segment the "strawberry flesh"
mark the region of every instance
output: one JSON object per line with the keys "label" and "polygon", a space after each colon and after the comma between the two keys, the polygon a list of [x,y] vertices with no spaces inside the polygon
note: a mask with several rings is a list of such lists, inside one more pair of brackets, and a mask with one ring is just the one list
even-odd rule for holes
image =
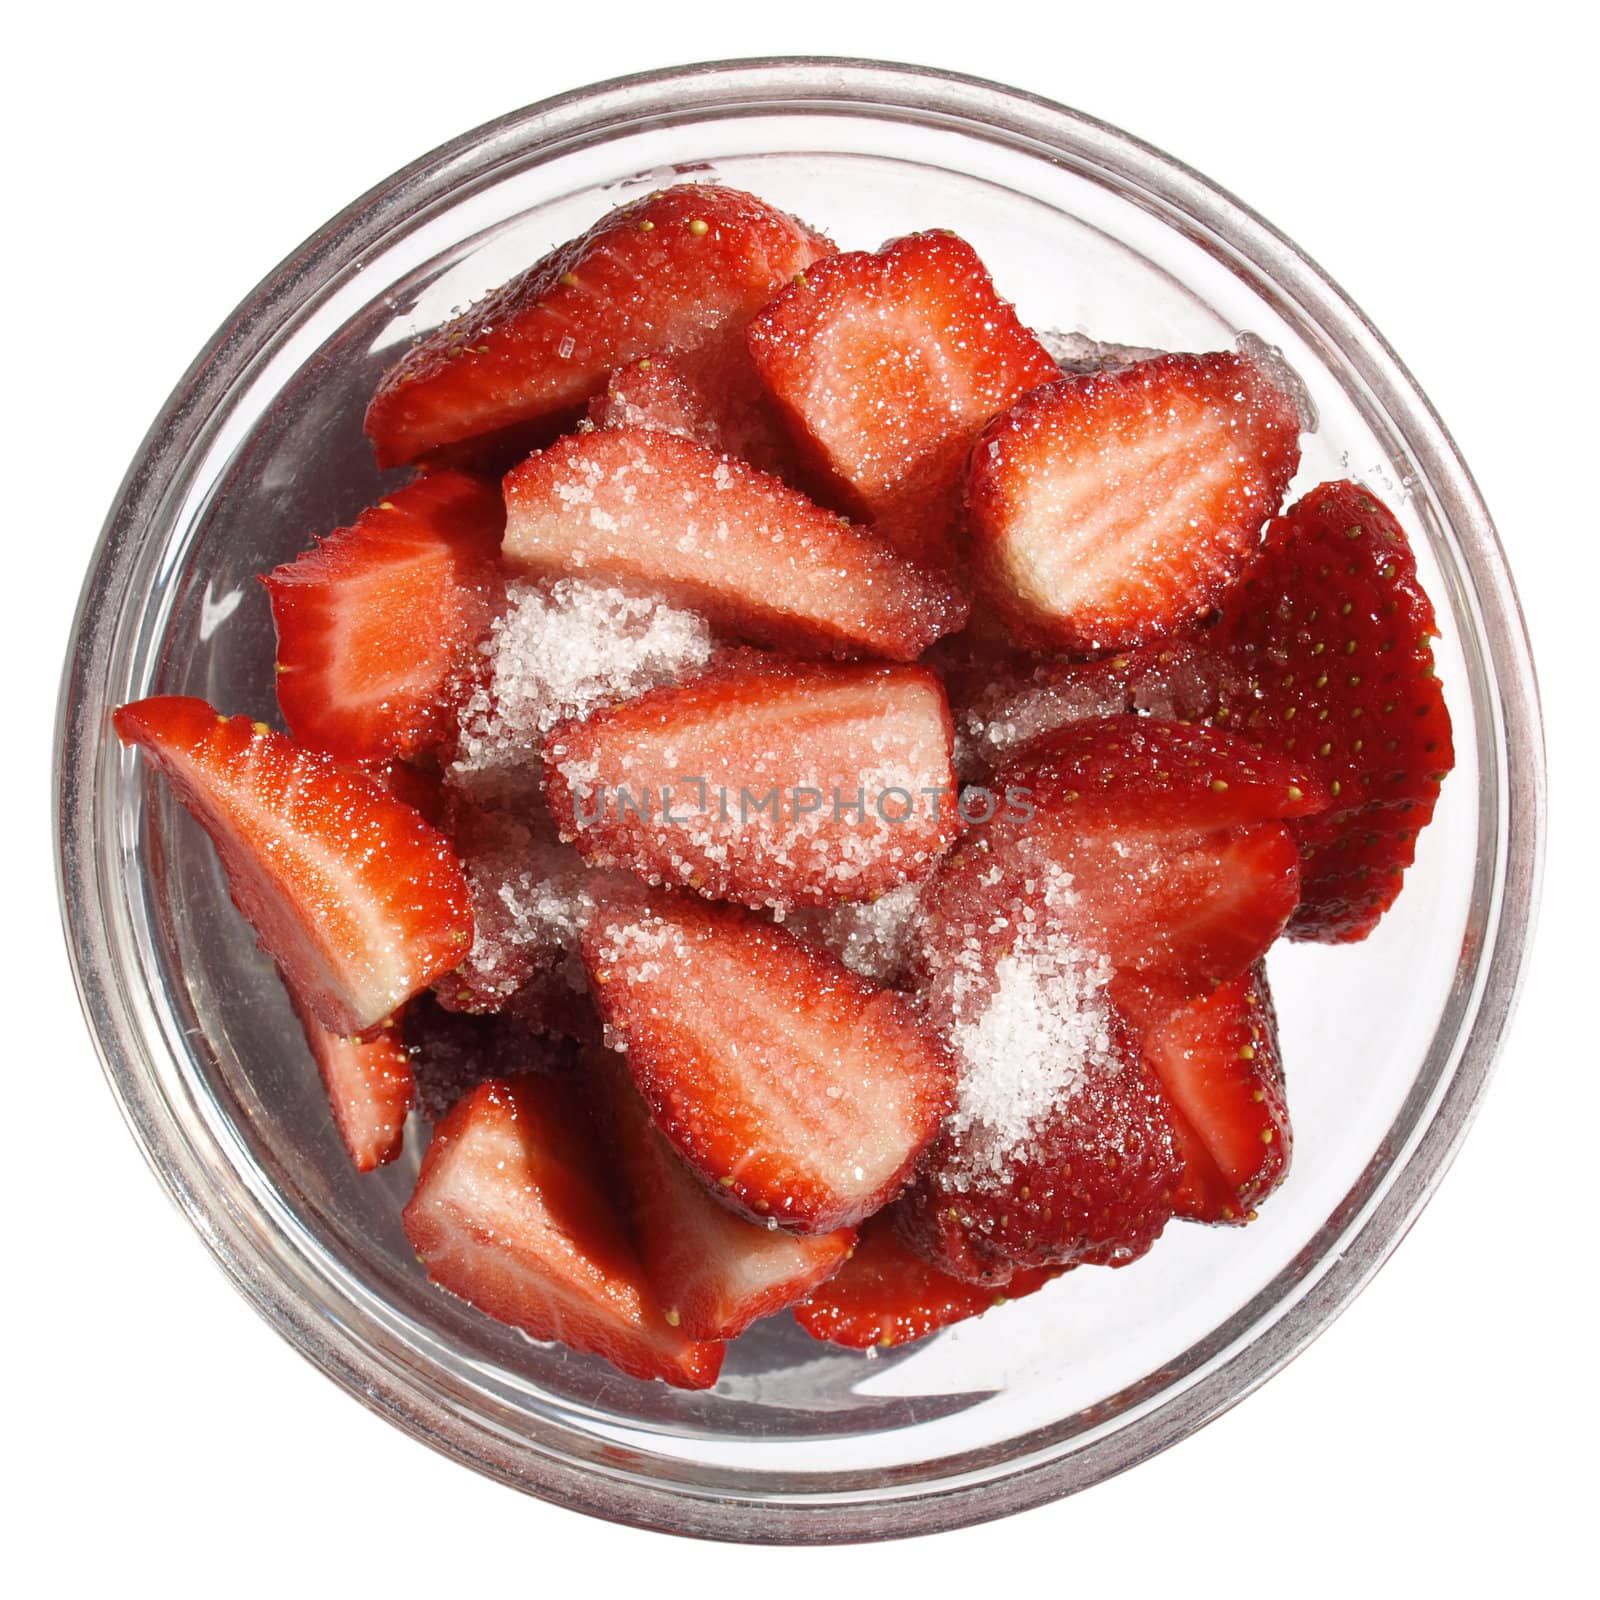
{"label": "strawberry flesh", "polygon": [[1028,393],[986,429],[972,451],[966,498],[975,569],[982,590],[1024,643],[1086,652],[1135,645],[1171,631],[1205,613],[1240,573],[1298,467],[1300,418],[1294,391],[1268,364],[1238,352],[1160,356],[1125,369],[1064,378]]}
{"label": "strawberry flesh", "polygon": [[613,1045],[621,1049],[658,1126],[703,1181],[750,1218],[815,1236],[855,1225],[898,1193],[949,1107],[949,1058],[918,1025],[906,1000],[855,975],[829,954],[743,911],[658,891],[602,910],[583,934],[583,957]]}
{"label": "strawberry flesh", "polygon": [[1165,1088],[1183,1167],[1175,1202],[1176,1216],[1209,1223],[1242,1223],[1254,1219],[1255,1209],[1286,1175],[1292,1144],[1274,1009],[1263,966],[1259,962],[1251,972],[1182,1007],[1144,1038],[1143,1059]]}
{"label": "strawberry flesh", "polygon": [[358,1171],[365,1173],[396,1159],[403,1148],[406,1120],[416,1092],[410,1057],[392,1025],[367,1041],[339,1036],[322,1026],[313,1015],[300,1010],[300,1020],[326,1090],[338,1132]]}
{"label": "strawberry flesh", "polygon": [[557,1340],[575,1350],[601,1357],[626,1374],[695,1390],[715,1383],[722,1359],[722,1345],[694,1341],[669,1324],[649,1288],[614,1206],[581,1113],[561,1079],[525,1077],[482,1084],[437,1128],[403,1219],[406,1235],[433,1281],[497,1320],[519,1328],[536,1340]]}
{"label": "strawberry flesh", "polygon": [[846,504],[905,554],[926,565],[947,568],[957,564],[960,481],[974,437],[988,421],[1030,389],[1059,377],[1052,356],[1000,297],[975,250],[956,235],[938,230],[897,239],[876,253],[854,252],[818,261],[753,320],[746,334],[758,371],[808,461],[843,492]]}
{"label": "strawberry flesh", "polygon": [[1000,1293],[995,1286],[968,1283],[943,1272],[920,1256],[902,1236],[897,1223],[899,1207],[890,1207],[871,1218],[863,1227],[853,1253],[840,1270],[793,1308],[796,1321],[814,1338],[851,1349],[889,1348],[916,1341],[938,1330],[976,1316],[1009,1300],[1030,1294],[1058,1275],[1052,1268],[1015,1271]]}
{"label": "strawberry flesh", "polygon": [[709,897],[774,908],[870,900],[926,872],[960,830],[951,764],[948,710],[939,681],[926,667],[801,665],[751,654],[686,684],[657,690],[553,730],[544,747],[547,800],[562,832],[593,865],[627,868],[652,882],[691,887]]}
{"label": "strawberry flesh", "polygon": [[966,606],[948,583],[912,565],[876,536],[845,522],[771,476],[686,438],[652,429],[616,428],[569,437],[530,458],[505,479],[508,519],[504,553],[509,564],[528,573],[557,576],[577,571],[638,586],[703,615],[735,637],[808,653],[881,656],[908,661],[965,620]]}
{"label": "strawberry flesh", "polygon": [[122,707],[114,715],[115,730],[125,744],[140,746],[214,842],[235,904],[255,931],[263,949],[276,961],[297,1004],[336,1035],[358,1037],[382,1022],[406,1000],[459,962],[473,943],[468,887],[447,840],[410,807],[393,798],[376,779],[337,767],[332,760],[243,717],[225,718],[198,698],[156,697]]}
{"label": "strawberry flesh", "polygon": [[833,247],[805,226],[750,195],[720,186],[685,184],[623,206],[426,338],[385,374],[365,419],[381,467],[404,464],[466,441],[563,419],[581,410],[614,370],[658,350],[703,350],[740,339],[743,326],[781,286]]}

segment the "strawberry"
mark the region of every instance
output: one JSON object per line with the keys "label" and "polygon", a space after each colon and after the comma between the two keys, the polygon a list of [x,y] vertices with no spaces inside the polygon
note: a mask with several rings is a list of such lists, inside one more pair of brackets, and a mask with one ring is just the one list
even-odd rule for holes
{"label": "strawberry", "polygon": [[965,495],[978,585],[1024,642],[1086,652],[1142,643],[1202,615],[1239,574],[1298,467],[1300,418],[1291,385],[1268,363],[1238,352],[1160,356],[1125,369],[1062,378],[1026,395],[985,429],[973,450]]}
{"label": "strawberry", "polygon": [[316,548],[265,576],[278,641],[277,694],[285,720],[296,740],[351,762],[375,762],[412,754],[440,742],[452,726],[451,705],[466,691],[478,641],[488,628],[498,599],[496,557],[504,525],[503,501],[494,488],[450,471],[418,479],[321,541]]}
{"label": "strawberry", "polygon": [[346,1038],[327,1030],[312,1014],[296,1006],[304,1031],[324,1084],[341,1138],[358,1171],[365,1173],[396,1159],[402,1151],[406,1119],[416,1093],[410,1057],[392,1024],[369,1040]]}
{"label": "strawberry", "polygon": [[666,1309],[667,1320],[693,1339],[722,1340],[734,1338],[754,1321],[784,1309],[836,1272],[851,1252],[856,1237],[852,1228],[808,1238],[748,1221],[722,1205],[690,1171],[655,1125],[625,1067],[610,1051],[592,1050],[584,1057],[585,1079],[597,1102],[602,1142],[630,1197],[631,1230],[653,1294]]}
{"label": "strawberry", "polygon": [[689,1390],[708,1388],[717,1380],[723,1347],[694,1341],[669,1324],[647,1285],[609,1195],[609,1185],[569,1092],[558,1078],[532,1076],[483,1083],[435,1131],[403,1220],[405,1233],[434,1283],[538,1340],[558,1340],[577,1351],[598,1355],[632,1377],[661,1380]]}
{"label": "strawberry", "polygon": [[739,909],[658,891],[602,908],[583,933],[583,957],[613,1044],[626,1049],[629,1067],[660,1129],[703,1180],[745,1215],[813,1236],[852,1226],[894,1196],[935,1132],[948,1105],[950,1063],[915,1021],[906,1000],[853,974],[832,956]]}
{"label": "strawberry", "polygon": [[833,247],[805,226],[748,194],[719,186],[684,184],[656,193],[615,210],[584,235],[555,251],[422,341],[386,373],[367,412],[366,427],[382,467],[404,464],[463,441],[570,417],[602,387],[609,372],[659,350],[706,350],[734,345],[744,324],[781,286]]}
{"label": "strawberry", "polygon": [[789,480],[795,475],[782,424],[765,393],[743,344],[718,352],[715,363],[695,354],[656,353],[612,373],[605,389],[590,402],[589,419],[598,427],[652,427],[698,441],[719,454],[731,454],[760,469]]}
{"label": "strawberry", "polygon": [[1215,715],[1227,728],[1306,764],[1329,790],[1333,804],[1319,816],[1295,825],[1302,853],[1302,901],[1289,927],[1291,937],[1337,942],[1364,938],[1398,894],[1421,828],[1431,819],[1442,779],[1455,763],[1450,718],[1433,665],[1431,639],[1438,634],[1433,608],[1417,581],[1415,557],[1397,520],[1367,489],[1346,481],[1317,487],[1269,527],[1262,550],[1238,587],[1225,599],[1222,621],[1203,637],[1222,663],[1222,687]]}
{"label": "strawberry", "polygon": [[1144,1038],[1143,1059],[1165,1088],[1183,1167],[1174,1207],[1178,1216],[1210,1223],[1242,1223],[1254,1219],[1256,1207],[1287,1173],[1292,1144],[1274,1010],[1262,964],[1250,972],[1185,1005]]}
{"label": "strawberry", "polygon": [[891,1207],[868,1220],[845,1266],[793,1308],[796,1321],[814,1338],[853,1349],[888,1348],[909,1343],[1001,1304],[1034,1292],[1059,1274],[1053,1268],[1014,1272],[1001,1293],[993,1286],[978,1286],[950,1276],[920,1257],[902,1237],[896,1222],[899,1207]]}
{"label": "strawberry", "polygon": [[709,897],[778,908],[869,900],[925,872],[960,831],[951,765],[948,710],[937,677],[921,667],[800,665],[752,653],[681,686],[662,688],[554,729],[544,745],[547,800],[562,832],[592,864],[630,869],[651,882],[691,886]]}
{"label": "strawberry", "polygon": [[962,472],[976,434],[990,419],[1031,389],[1060,375],[1051,355],[999,296],[972,246],[950,232],[934,231],[894,240],[879,252],[836,255],[815,263],[751,322],[746,336],[759,373],[808,459],[842,490],[847,504],[903,553],[929,566],[951,568],[960,554],[956,538]]}
{"label": "strawberry", "polygon": [[141,746],[215,844],[235,903],[281,971],[298,1005],[336,1035],[359,1036],[383,1021],[403,1002],[461,960],[473,942],[467,886],[448,842],[412,809],[390,796],[376,779],[338,768],[328,756],[302,748],[258,722],[221,716],[201,699],[159,696],[122,707],[114,715],[115,730],[125,744]]}
{"label": "strawberry", "polygon": [[935,638],[962,625],[967,608],[949,584],[906,562],[879,539],[820,508],[782,482],[691,440],[651,429],[617,428],[569,437],[532,457],[505,479],[508,520],[504,552],[512,566],[544,576],[579,571],[644,587],[704,615],[736,637],[806,652],[915,659]]}

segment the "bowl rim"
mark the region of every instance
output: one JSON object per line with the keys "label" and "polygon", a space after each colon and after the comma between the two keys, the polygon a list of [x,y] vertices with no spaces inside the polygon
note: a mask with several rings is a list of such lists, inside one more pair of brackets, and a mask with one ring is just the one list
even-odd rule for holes
{"label": "bowl rim", "polygon": [[[699,1536],[765,1542],[821,1542],[905,1536],[969,1525],[1044,1503],[1132,1467],[1222,1414],[1302,1351],[1357,1295],[1403,1237],[1449,1166],[1477,1111],[1526,970],[1544,855],[1545,764],[1537,685],[1525,626],[1495,527],[1447,429],[1386,341],[1340,289],[1281,233],[1220,187],[1141,140],[1053,101],[975,77],[913,65],[833,57],[774,57],[700,63],[614,78],[537,102],[457,136],[373,187],[306,240],[248,294],[189,366],[140,445],[107,517],[78,601],[57,707],[52,815],[59,895],[73,978],[107,1081],[146,1160],[235,1286],[299,1351],[370,1409],[447,1455],[514,1487],[612,1520]],[[1183,1391],[1060,1459],[1024,1461],[1013,1471],[977,1482],[943,1481],[883,1500],[820,1497],[807,1501],[700,1495],[680,1485],[601,1476],[579,1464],[509,1448],[503,1437],[440,1402],[336,1320],[315,1314],[249,1224],[213,1192],[138,1060],[145,1045],[96,905],[99,874],[93,772],[107,730],[92,687],[107,673],[118,584],[167,490],[233,383],[311,289],[359,258],[403,218],[536,149],[606,136],[621,118],[833,109],[905,114],[994,130],[1064,156],[1089,154],[1154,197],[1219,232],[1313,317],[1399,425],[1406,448],[1442,505],[1461,550],[1497,692],[1494,747],[1504,791],[1498,907],[1476,969],[1483,979],[1457,1061],[1416,1141],[1311,1291]]]}

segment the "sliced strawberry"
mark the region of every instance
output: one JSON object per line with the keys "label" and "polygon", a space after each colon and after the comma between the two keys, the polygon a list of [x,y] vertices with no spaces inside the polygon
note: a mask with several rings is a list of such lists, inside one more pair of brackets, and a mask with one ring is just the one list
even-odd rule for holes
{"label": "sliced strawberry", "polygon": [[396,759],[368,769],[392,796],[417,811],[431,824],[448,833],[448,797],[437,768],[403,759]]}
{"label": "sliced strawberry", "polygon": [[453,725],[451,706],[467,689],[478,641],[489,627],[498,597],[496,557],[504,526],[504,503],[495,488],[451,471],[418,479],[321,541],[316,548],[265,576],[278,640],[277,695],[293,737],[351,762],[377,762],[439,744]]}
{"label": "sliced strawberry", "polygon": [[603,908],[583,934],[583,956],[613,1042],[627,1050],[628,1064],[659,1127],[702,1179],[749,1216],[813,1236],[855,1225],[899,1191],[948,1106],[951,1067],[944,1054],[916,1023],[906,1000],[851,973],[832,956],[745,912],[658,891],[631,904]]}
{"label": "sliced strawberry", "polygon": [[1166,1090],[1183,1167],[1174,1210],[1183,1218],[1212,1223],[1242,1223],[1253,1219],[1256,1207],[1286,1176],[1292,1144],[1274,1010],[1264,968],[1259,963],[1251,972],[1184,1006],[1144,1038],[1143,1056]]}
{"label": "sliced strawberry", "polygon": [[778,908],[869,900],[926,872],[961,829],[954,792],[948,711],[939,681],[926,667],[801,665],[752,652],[683,686],[663,688],[554,729],[544,747],[547,800],[560,829],[592,864],[629,869],[652,882],[692,887],[709,897]]}
{"label": "sliced strawberry", "polygon": [[1241,584],[1225,599],[1223,621],[1204,636],[1223,663],[1223,689],[1216,715],[1228,728],[1307,764],[1334,797],[1328,811],[1295,827],[1302,851],[1302,901],[1288,930],[1293,937],[1335,942],[1364,938],[1398,894],[1419,832],[1431,819],[1442,779],[1455,763],[1450,719],[1433,663],[1431,640],[1438,633],[1433,608],[1417,581],[1415,557],[1395,517],[1362,485],[1344,482],[1322,485],[1269,527],[1264,546]]}
{"label": "sliced strawberry", "polygon": [[605,389],[592,400],[588,417],[599,427],[651,427],[692,439],[720,454],[731,454],[760,469],[789,480],[794,476],[794,465],[781,422],[756,373],[743,343],[732,349],[718,348],[712,361],[699,354],[654,353],[612,373]]}
{"label": "sliced strawberry", "polygon": [[420,343],[386,373],[366,415],[366,428],[382,466],[400,465],[459,442],[577,412],[603,384],[608,373],[657,350],[695,350],[737,339],[744,324],[784,284],[833,247],[805,226],[750,195],[720,186],[685,184],[621,207]]}
{"label": "sliced strawberry", "polygon": [[597,1101],[602,1142],[630,1197],[631,1230],[653,1293],[665,1309],[668,1321],[694,1339],[723,1340],[734,1338],[754,1321],[784,1309],[836,1272],[849,1255],[856,1237],[852,1228],[808,1238],[748,1221],[721,1204],[683,1162],[654,1123],[626,1068],[613,1053],[596,1049],[585,1056],[585,1082]]}
{"label": "sliced strawberry", "polygon": [[406,1119],[416,1093],[410,1057],[392,1023],[370,1040],[351,1039],[328,1031],[311,1013],[296,1007],[325,1087],[341,1139],[359,1171],[365,1173],[395,1159],[402,1151]]}
{"label": "sliced strawberry", "polygon": [[636,1255],[628,1243],[579,1111],[559,1078],[529,1077],[485,1083],[437,1128],[403,1219],[406,1235],[434,1282],[491,1316],[541,1340],[557,1340],[575,1350],[600,1356],[631,1376],[698,1390],[715,1384],[723,1347],[691,1340],[670,1325],[647,1287]]}
{"label": "sliced strawberry", "polygon": [[585,573],[635,583],[702,614],[737,637],[804,651],[912,660],[937,637],[962,625],[967,608],[948,583],[912,566],[876,537],[816,505],[774,478],[690,440],[657,430],[620,428],[570,437],[533,456],[505,479],[508,519],[504,553],[511,565],[539,574]]}
{"label": "sliced strawberry", "polygon": [[896,1223],[898,1207],[891,1207],[868,1220],[850,1257],[841,1269],[794,1308],[795,1320],[814,1338],[853,1349],[888,1348],[904,1344],[1033,1292],[1060,1274],[1052,1268],[1014,1272],[1002,1290],[965,1282],[944,1273],[917,1254],[901,1235]]}
{"label": "sliced strawberry", "polygon": [[879,252],[836,255],[809,268],[751,323],[746,336],[758,371],[808,458],[842,487],[852,508],[906,555],[928,566],[954,566],[961,477],[973,440],[984,425],[1028,390],[1060,376],[1051,355],[999,296],[977,253],[958,236],[941,230],[896,239]]}
{"label": "sliced strawberry", "polygon": [[376,779],[338,768],[333,761],[243,717],[225,718],[198,698],[158,697],[121,707],[113,721],[121,741],[142,747],[216,845],[234,902],[278,965],[296,1002],[332,1032],[346,1037],[364,1033],[462,959],[473,941],[468,889],[449,843],[414,810],[391,797]]}
{"label": "sliced strawberry", "polygon": [[1160,356],[1123,370],[1062,378],[1023,397],[986,429],[973,450],[966,494],[975,569],[986,596],[1027,642],[1085,652],[1138,644],[1201,616],[1241,571],[1297,469],[1300,420],[1295,393],[1274,368],[1243,353]]}

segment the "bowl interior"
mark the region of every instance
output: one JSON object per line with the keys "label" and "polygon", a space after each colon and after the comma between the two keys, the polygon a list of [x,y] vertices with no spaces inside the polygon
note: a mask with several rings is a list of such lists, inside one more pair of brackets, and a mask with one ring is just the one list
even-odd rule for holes
{"label": "bowl interior", "polygon": [[328,1322],[391,1379],[367,1387],[413,1426],[504,1476],[547,1491],[566,1463],[580,1464],[599,1508],[695,1530],[700,1513],[641,1509],[629,1486],[675,1486],[700,1505],[871,1506],[880,1520],[851,1531],[895,1531],[895,1501],[981,1486],[1045,1461],[1068,1462],[1196,1386],[1303,1302],[1387,1188],[1447,1088],[1480,987],[1502,852],[1504,783],[1473,593],[1443,501],[1410,456],[1404,434],[1329,332],[1234,241],[1099,159],[1093,127],[1053,149],[925,110],[839,103],[642,115],[594,135],[543,143],[535,126],[342,261],[334,250],[189,443],[127,567],[102,665],[108,703],[154,692],[193,692],[225,710],[272,718],[272,630],[258,574],[357,512],[384,488],[359,427],[366,397],[409,340],[632,195],[688,176],[746,187],[859,248],[920,227],[948,226],[972,240],[1027,323],[1162,349],[1216,349],[1247,329],[1282,349],[1306,383],[1319,416],[1295,489],[1349,474],[1369,482],[1406,523],[1444,630],[1436,655],[1457,729],[1459,759],[1400,901],[1372,939],[1354,948],[1282,947],[1271,956],[1296,1134],[1293,1173],[1253,1227],[1237,1232],[1177,1225],[1132,1268],[1073,1272],[1041,1293],[918,1345],[872,1358],[814,1343],[783,1316],[736,1343],[715,1391],[689,1395],[623,1378],[598,1361],[532,1343],[429,1287],[397,1224],[426,1130],[414,1126],[402,1162],[358,1178],[339,1148],[316,1075],[274,974],[231,907],[211,849],[180,809],[110,744],[86,756],[96,789],[102,916],[119,964],[121,1001],[139,1021],[150,1083],[194,1157],[195,1209],[225,1204],[310,1323]]}

